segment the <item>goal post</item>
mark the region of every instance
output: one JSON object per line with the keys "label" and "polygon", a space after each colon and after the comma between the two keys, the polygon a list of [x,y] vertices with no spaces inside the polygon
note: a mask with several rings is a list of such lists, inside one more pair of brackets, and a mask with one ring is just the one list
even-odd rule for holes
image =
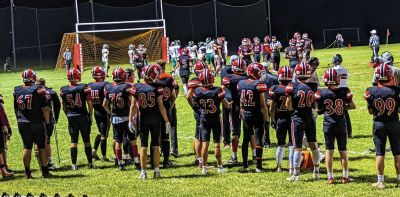
{"label": "goal post", "polygon": [[341,33],[344,39],[347,43],[352,42],[360,42],[360,31],[359,27],[348,27],[346,28],[337,28],[323,29],[323,42],[324,44],[333,42],[335,41],[336,33]]}

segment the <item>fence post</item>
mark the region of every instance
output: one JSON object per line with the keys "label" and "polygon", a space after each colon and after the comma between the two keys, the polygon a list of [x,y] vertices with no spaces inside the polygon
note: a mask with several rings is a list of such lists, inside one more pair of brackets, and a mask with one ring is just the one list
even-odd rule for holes
{"label": "fence post", "polygon": [[15,36],[14,19],[14,4],[13,0],[10,0],[11,17],[11,26],[12,30],[11,28],[12,39],[13,51],[12,50],[13,56],[13,62],[14,70],[16,70],[16,51]]}
{"label": "fence post", "polygon": [[215,18],[214,16],[215,20],[215,37],[219,36],[218,35],[218,29],[217,14],[217,2],[218,1],[214,0],[214,10]]}
{"label": "fence post", "polygon": [[41,47],[40,34],[39,24],[38,17],[38,10],[36,7],[35,12],[36,19],[37,33],[38,44],[39,54],[40,65],[41,67],[43,66],[42,57]]}

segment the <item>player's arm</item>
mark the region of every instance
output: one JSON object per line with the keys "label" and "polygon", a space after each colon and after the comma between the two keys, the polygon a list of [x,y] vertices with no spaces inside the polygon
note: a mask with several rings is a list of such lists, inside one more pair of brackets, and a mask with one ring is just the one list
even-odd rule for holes
{"label": "player's arm", "polygon": [[136,107],[136,100],[134,96],[132,95],[129,96],[130,105],[129,118],[129,122],[134,121],[134,116],[135,118],[137,110]]}
{"label": "player's arm", "polygon": [[194,91],[191,87],[188,91],[187,95],[186,93],[186,98],[189,104],[193,109],[194,105],[193,96]]}
{"label": "player's arm", "polygon": [[85,86],[84,91],[86,99],[87,107],[88,105],[89,119],[90,123],[92,123],[93,117],[93,104],[91,94],[91,88],[89,86]]}
{"label": "player's arm", "polygon": [[260,103],[262,108],[261,109],[264,119],[264,121],[269,122],[269,115],[267,106],[266,102],[265,95],[261,93],[260,96]]}
{"label": "player's arm", "polygon": [[[172,71],[174,72],[178,69],[179,69],[181,65],[180,66],[180,61],[177,61],[177,64],[175,68],[174,67]],[[178,59],[177,58],[177,60],[178,60]]]}
{"label": "player's arm", "polygon": [[347,96],[348,102],[346,106],[346,110],[349,110],[356,109],[356,106],[353,100],[352,101],[353,96],[351,91],[349,90],[348,89],[346,96]]}
{"label": "player's arm", "polygon": [[171,96],[172,102],[171,109],[168,110],[172,110],[174,108],[176,100],[176,93],[175,89],[172,89]]}
{"label": "player's arm", "polygon": [[61,108],[61,103],[59,98],[57,94],[55,93],[51,95],[52,97],[53,107],[53,111],[56,124],[58,121]]}
{"label": "player's arm", "polygon": [[110,106],[110,102],[108,98],[106,96],[105,98],[102,105],[104,109],[107,113],[108,115],[112,115],[112,114]]}
{"label": "player's arm", "polygon": [[163,103],[163,97],[164,96],[160,95],[157,97],[157,101],[159,109],[159,110],[163,118],[165,123],[169,123],[169,121],[166,111],[165,107]]}
{"label": "player's arm", "polygon": [[287,97],[285,103],[286,107],[288,111],[293,111],[292,96],[290,95],[288,96]]}
{"label": "player's arm", "polygon": [[346,105],[346,110],[351,110],[356,109],[356,105],[355,105],[354,101],[352,101]]}
{"label": "player's arm", "polygon": [[271,100],[269,108],[270,113],[270,117],[273,122],[275,119],[276,111],[275,107],[276,109],[276,104],[274,100]]}
{"label": "player's arm", "polygon": [[228,102],[226,98],[225,97],[222,101],[223,107],[229,110],[232,108],[232,102]]}
{"label": "player's arm", "polygon": [[9,122],[9,121],[5,112],[4,104],[2,103],[0,103],[0,122],[2,126],[3,133],[7,136],[8,134],[8,128],[10,127]]}

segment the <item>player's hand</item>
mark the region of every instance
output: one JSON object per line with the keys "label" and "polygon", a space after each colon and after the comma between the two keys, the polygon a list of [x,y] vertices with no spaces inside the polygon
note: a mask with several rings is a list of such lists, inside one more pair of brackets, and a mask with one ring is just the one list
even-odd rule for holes
{"label": "player's hand", "polygon": [[8,136],[8,131],[9,133],[8,128],[7,126],[3,126],[2,128],[2,132],[3,132],[5,136]]}
{"label": "player's hand", "polygon": [[166,130],[166,134],[170,134],[171,129],[171,125],[170,122],[166,122],[165,124]]}
{"label": "player's hand", "polygon": [[12,135],[12,131],[11,127],[9,128],[8,129],[7,140],[11,140],[10,139]]}
{"label": "player's hand", "polygon": [[223,58],[221,58],[221,62],[224,63],[225,63],[225,59]]}
{"label": "player's hand", "polygon": [[54,128],[54,125],[51,123],[47,124],[46,125],[46,131],[49,133],[53,132]]}
{"label": "player's hand", "polygon": [[128,125],[130,133],[131,132],[132,133],[136,133],[136,125],[134,121],[130,121]]}

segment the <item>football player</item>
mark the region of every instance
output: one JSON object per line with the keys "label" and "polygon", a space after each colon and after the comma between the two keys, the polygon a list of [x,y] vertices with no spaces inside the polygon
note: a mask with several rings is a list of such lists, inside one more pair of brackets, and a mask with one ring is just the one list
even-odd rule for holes
{"label": "football player", "polygon": [[206,38],[205,46],[206,52],[205,54],[206,62],[208,65],[212,64],[215,72],[216,69],[215,64],[215,58],[214,60],[215,56],[214,45],[214,41],[209,37]]}
{"label": "football player", "polygon": [[128,47],[129,65],[130,64],[131,64],[131,68],[135,70],[136,68],[134,62],[135,57],[134,56],[136,53],[135,45],[131,44]]}
{"label": "football player", "polygon": [[342,175],[341,182],[345,184],[350,182],[349,175],[347,148],[347,136],[346,127],[345,110],[355,109],[356,107],[352,99],[352,92],[346,87],[340,87],[340,76],[336,69],[328,69],[323,76],[323,80],[327,88],[325,89],[319,89],[314,96],[318,106],[318,114],[324,114],[323,127],[325,140],[326,154],[325,158],[326,162],[328,179],[327,184],[335,184],[333,172],[333,165],[334,143],[336,139],[341,161],[343,173]]}
{"label": "football player", "polygon": [[94,116],[99,133],[97,135],[95,139],[93,148],[92,155],[94,159],[99,160],[99,156],[97,154],[97,149],[101,146],[102,160],[105,161],[109,161],[106,155],[107,144],[107,140],[110,124],[110,118],[106,112],[103,107],[104,97],[105,99],[104,88],[109,83],[105,81],[105,71],[99,66],[95,66],[92,70],[92,76],[95,81],[88,84],[91,89],[91,94],[94,111]]}
{"label": "football player", "polygon": [[264,38],[263,48],[262,52],[263,50],[263,62],[267,62],[270,61],[270,58],[272,54],[272,52],[270,48],[270,38],[267,34]]}
{"label": "football player", "polygon": [[248,171],[248,146],[251,140],[251,138],[255,137],[256,151],[255,150],[256,168],[256,172],[262,172],[263,170],[262,166],[263,142],[263,121],[259,121],[261,120],[268,121],[269,117],[268,111],[266,103],[266,99],[264,94],[268,89],[265,83],[263,83],[259,80],[265,71],[263,66],[259,63],[253,63],[248,66],[247,71],[249,79],[245,79],[240,81],[237,86],[237,90],[240,95],[241,117],[243,121],[243,136],[244,134],[242,145],[243,171]]}
{"label": "football player", "polygon": [[280,51],[282,47],[281,42],[277,40],[276,36],[273,36],[271,37],[270,48],[272,52],[271,60],[272,68],[277,72],[279,68],[280,62]]}
{"label": "football player", "polygon": [[204,69],[208,68],[207,64],[203,61],[197,61],[195,67],[195,71],[196,77],[193,78],[189,81],[188,86],[188,92],[186,95],[186,99],[187,99],[189,103],[193,103],[193,104],[192,108],[194,112],[195,126],[196,127],[195,132],[194,144],[195,162],[194,164],[200,167],[202,167],[202,158],[201,156],[202,144],[200,140],[200,135],[201,130],[200,123],[200,115],[199,104],[195,102],[195,101],[192,96],[193,91],[198,87],[201,87],[202,85],[198,76]]}
{"label": "football player", "polygon": [[225,64],[225,59],[226,53],[224,45],[224,37],[219,37],[218,36],[217,41],[214,45],[214,49],[215,57],[214,56],[215,61],[216,69],[214,70],[217,75],[220,70]]}
{"label": "football player", "polygon": [[260,39],[258,37],[254,37],[253,40],[253,45],[254,57],[253,55],[254,62],[260,63],[261,59],[261,55],[263,52],[263,46],[260,42]]}
{"label": "football player", "polygon": [[160,123],[164,119],[165,127],[165,132],[169,135],[171,127],[165,107],[163,103],[163,87],[156,87],[155,83],[161,73],[161,67],[157,64],[147,65],[143,70],[145,83],[139,83],[134,85],[134,98],[132,99],[132,103],[138,102],[139,104],[138,108],[134,107],[133,111],[135,114],[139,112],[140,126],[141,150],[140,155],[141,171],[139,179],[147,179],[147,151],[149,134],[151,134],[151,140],[152,158],[154,169],[154,178],[161,178],[161,173],[159,167],[160,156],[159,145],[161,127]]}
{"label": "football player", "polygon": [[135,163],[138,163],[138,151],[136,143],[136,124],[134,120],[134,115],[135,101],[133,97],[134,93],[134,88],[132,84],[126,82],[127,78],[127,73],[120,67],[116,67],[113,72],[113,79],[114,83],[107,83],[104,90],[105,96],[103,103],[104,110],[111,116],[111,122],[113,126],[114,140],[116,141],[115,152],[118,163],[119,170],[125,170],[125,166],[122,159],[122,150],[123,140],[126,136],[129,142],[131,151],[134,156]]}
{"label": "football player", "polygon": [[311,68],[306,62],[302,62],[297,65],[295,69],[295,73],[299,81],[291,83],[285,88],[285,92],[287,97],[286,102],[286,107],[289,111],[293,111],[291,119],[292,142],[295,149],[293,154],[294,172],[292,176],[286,180],[293,181],[300,181],[300,168],[301,152],[304,134],[305,134],[310,147],[312,151],[312,160],[314,164],[313,178],[318,180],[319,176],[319,153],[316,141],[316,125],[315,120],[313,117],[313,109],[316,107],[314,101],[314,93],[311,87],[306,84],[308,82],[311,75]]}
{"label": "football player", "polygon": [[[339,76],[340,82],[338,86],[341,87],[348,87],[348,82],[350,74],[349,73],[348,69],[343,66],[342,63],[343,59],[341,55],[340,54],[336,54],[332,59],[333,67],[337,72]],[[348,111],[345,108],[344,115],[345,113],[346,126],[347,134],[349,138],[352,138],[352,127],[351,122]]]}
{"label": "football player", "polygon": [[191,96],[193,99],[188,100],[190,105],[194,108],[195,103],[197,103],[200,111],[200,125],[201,129],[200,133],[200,139],[202,143],[202,148],[201,152],[202,160],[202,170],[201,174],[205,176],[208,172],[208,150],[211,132],[212,132],[215,149],[215,154],[217,161],[218,173],[226,172],[225,171],[222,165],[222,156],[220,146],[221,132],[220,111],[220,107],[221,101],[225,108],[230,108],[229,104],[226,99],[224,99],[225,94],[224,90],[219,87],[213,86],[214,81],[214,77],[208,68],[202,70],[199,76],[200,80],[204,87],[198,87],[193,91]]}
{"label": "football player", "polygon": [[197,45],[195,45],[193,41],[189,41],[188,43],[187,50],[188,48],[190,58],[194,61],[192,62],[196,62],[197,60],[197,54],[198,50],[196,49],[198,49]]}
{"label": "football player", "polygon": [[92,102],[91,89],[87,84],[80,83],[81,79],[81,73],[78,69],[74,68],[68,71],[67,76],[70,83],[71,84],[61,87],[60,94],[62,99],[63,109],[66,115],[68,120],[68,124],[69,132],[71,139],[71,144],[70,148],[72,164],[72,170],[77,170],[77,155],[78,149],[77,149],[79,134],[81,134],[84,144],[85,148],[85,152],[88,162],[88,168],[94,168],[92,160],[92,149],[90,139],[90,134],[92,122],[93,106]]}
{"label": "football player", "polygon": [[25,169],[25,176],[28,180],[32,178],[30,167],[31,155],[31,151],[34,143],[38,146],[39,152],[40,168],[41,166],[42,176],[45,178],[51,177],[47,166],[48,160],[45,148],[46,140],[46,130],[53,130],[53,124],[51,124],[50,119],[47,96],[45,87],[35,84],[36,78],[36,73],[31,69],[27,69],[22,72],[22,75],[24,85],[15,87],[13,95],[14,97],[14,109],[18,123],[18,127],[24,146],[23,157],[23,161]]}
{"label": "football player", "polygon": [[[171,150],[171,145],[169,140],[171,134],[171,139],[175,138],[175,140],[177,139],[176,128],[176,116],[172,115],[175,107],[176,94],[175,90],[178,85],[171,75],[170,75],[165,72],[165,68],[166,62],[161,60],[157,61],[157,63],[161,68],[161,73],[159,77],[155,83],[157,86],[162,88],[163,92],[161,92],[163,98],[163,102],[168,118],[171,122],[171,133],[166,133],[165,123],[161,125],[161,148],[164,159],[163,162],[163,167],[166,168],[171,167],[172,165],[169,160],[170,153],[178,155],[178,150],[175,143],[174,150]],[[175,111],[176,114],[176,108]]]}
{"label": "football player", "polygon": [[11,137],[11,132],[8,118],[5,112],[4,103],[2,95],[0,93],[0,173],[2,174],[3,178],[10,178],[14,176],[14,174],[7,169],[6,156],[6,146],[7,138]]}
{"label": "football player", "polygon": [[287,66],[284,66],[279,69],[278,73],[279,85],[273,85],[269,90],[269,95],[271,102],[270,107],[271,119],[276,130],[276,135],[278,142],[276,153],[277,166],[276,171],[281,173],[282,169],[282,162],[284,155],[284,148],[286,144],[286,136],[288,136],[289,141],[288,145],[289,153],[289,173],[292,174],[294,169],[293,160],[292,154],[294,150],[292,144],[292,139],[290,131],[290,125],[292,112],[288,111],[286,107],[286,99],[285,88],[289,85],[292,80],[292,76],[293,74],[291,68]]}
{"label": "football player", "polygon": [[299,56],[298,51],[295,45],[296,45],[296,41],[295,39],[291,39],[290,38],[289,43],[290,46],[285,49],[285,58],[289,60],[289,65],[293,71],[294,68],[295,70],[296,65],[299,63],[298,58]]}
{"label": "football player", "polygon": [[309,38],[308,33],[303,33],[302,38],[304,43],[303,50],[303,55],[302,55],[304,60],[309,61],[310,59],[310,54],[311,50],[314,51],[314,47],[312,41],[313,40]]}
{"label": "football player", "polygon": [[390,82],[393,77],[391,66],[383,63],[376,68],[375,75],[376,79],[378,82],[377,86],[374,86],[367,89],[364,96],[368,104],[368,112],[373,115],[373,132],[376,155],[377,182],[372,185],[380,189],[385,189],[384,180],[384,166],[385,150],[387,138],[389,138],[390,145],[394,160],[397,177],[397,187],[400,187],[400,132],[399,134],[400,125],[398,111],[400,101],[399,96],[399,89],[394,86],[390,86]]}
{"label": "football player", "polygon": [[300,33],[299,32],[295,32],[294,37],[296,43],[295,45],[297,49],[298,53],[298,57],[300,61],[301,60],[303,59],[303,53],[304,41],[301,37]]}
{"label": "football player", "polygon": [[246,65],[250,65],[248,64],[252,63],[251,57],[253,54],[253,50],[251,44],[251,42],[249,38],[243,38],[242,41],[241,45],[238,48],[238,56],[242,58],[245,61]]}
{"label": "football player", "polygon": [[[45,87],[47,96],[50,103],[49,110],[50,108],[50,116],[51,124],[57,124],[58,121],[61,108],[61,103],[58,95],[53,89],[46,86],[46,82],[44,78],[40,78],[37,80],[37,84]],[[46,151],[48,159],[48,166],[49,170],[55,170],[55,168],[54,164],[52,160],[52,148],[50,144],[50,139],[53,133],[53,130],[46,130],[46,134],[47,138],[46,143]]]}
{"label": "football player", "polygon": [[108,44],[103,44],[102,51],[102,57],[103,69],[105,70],[106,74],[107,78],[108,76],[108,72],[109,68],[108,64],[109,56],[109,48]]}
{"label": "football player", "polygon": [[178,55],[176,50],[175,49],[175,41],[172,41],[170,46],[169,47],[169,54],[172,65],[172,68],[175,68],[177,63],[177,57]]}
{"label": "football player", "polygon": [[177,67],[173,68],[173,73],[175,73],[175,70],[179,69],[179,73],[183,86],[184,94],[186,95],[188,91],[187,84],[191,73],[190,68],[192,65],[192,59],[189,57],[187,48],[182,48],[181,53],[181,57],[180,55],[178,59],[178,63]]}
{"label": "football player", "polygon": [[222,88],[230,92],[232,99],[232,106],[230,116],[231,114],[232,144],[232,156],[228,163],[233,164],[237,164],[237,152],[239,143],[240,129],[241,125],[240,116],[240,95],[237,89],[237,84],[238,86],[239,81],[247,79],[246,72],[247,69],[245,61],[241,58],[235,60],[231,63],[232,65],[232,70],[234,74],[229,74],[224,77],[222,81]]}
{"label": "football player", "polygon": [[[223,108],[222,111],[222,128],[224,148],[229,150],[231,141],[230,118],[230,110]],[[233,74],[232,67],[232,65],[231,67],[233,61],[238,59],[240,58],[236,55],[232,55],[230,58],[229,64],[224,66],[221,70],[220,74],[221,84],[225,76],[230,75],[228,74]],[[225,88],[225,98],[228,102],[232,102],[232,95],[229,89]]]}

